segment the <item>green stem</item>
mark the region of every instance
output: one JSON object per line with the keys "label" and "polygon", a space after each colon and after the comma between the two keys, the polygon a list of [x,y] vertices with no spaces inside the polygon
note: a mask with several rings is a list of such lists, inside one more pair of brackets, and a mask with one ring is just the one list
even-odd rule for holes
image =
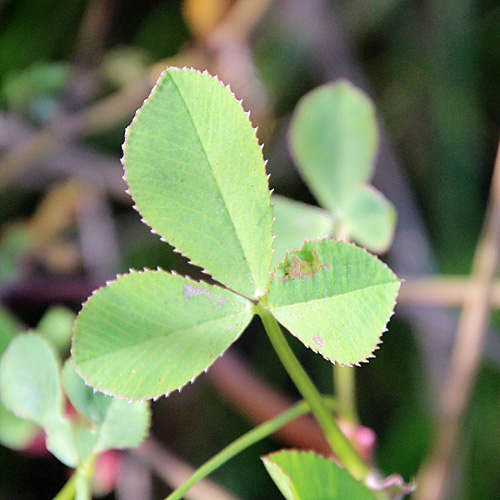
{"label": "green stem", "polygon": [[338,402],[339,408],[339,415],[350,423],[356,425],[360,422],[357,413],[355,399],[355,371],[354,367],[346,366],[334,365],[333,369],[334,377],[334,395]]}
{"label": "green stem", "polygon": [[[334,365],[333,370],[334,397],[338,400],[340,416],[353,425],[357,425],[359,422],[356,406],[355,396],[356,392],[355,373],[354,368],[350,367],[345,367],[338,365]],[[338,220],[335,230],[335,239],[349,242],[349,233],[347,228]]]}
{"label": "green stem", "polygon": [[326,406],[320,394],[289,346],[276,320],[269,310],[259,303],[255,306],[256,312],[261,318],[270,340],[281,361],[297,388],[309,405],[314,416],[321,427],[331,448],[343,466],[347,469],[350,474],[359,480],[364,480],[369,472],[369,468],[357,454],[352,445],[342,432]]}
{"label": "green stem", "polygon": [[53,500],[73,500],[75,496],[76,490],[76,470],[64,486],[54,498]]}
{"label": "green stem", "polygon": [[54,498],[53,500],[74,500],[76,495],[79,498],[91,500],[91,490],[90,481],[92,477],[95,461],[98,456],[91,456],[87,463],[79,465],[65,485]]}
{"label": "green stem", "polygon": [[[309,406],[306,401],[301,401],[282,413],[276,417],[256,427],[243,435],[214,456],[194,472],[192,476],[178,488],[169,495],[165,500],[178,500],[198,482],[204,478],[238,454],[251,446],[261,440],[268,437],[293,420],[302,416],[310,411]],[[335,406],[330,397],[327,404]]]}

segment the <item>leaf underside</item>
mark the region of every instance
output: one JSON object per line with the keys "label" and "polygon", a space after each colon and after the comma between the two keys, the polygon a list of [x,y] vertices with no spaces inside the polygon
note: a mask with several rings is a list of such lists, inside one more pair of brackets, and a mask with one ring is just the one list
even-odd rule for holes
{"label": "leaf underside", "polygon": [[272,253],[272,214],[268,185],[262,153],[249,119],[228,88],[208,74],[186,69],[169,68],[163,73],[152,92],[127,130],[123,158],[129,190],[145,222],[164,239],[229,288],[249,298],[256,298],[265,294],[269,280],[269,272]]}
{"label": "leaf underside", "polygon": [[275,483],[287,500],[375,500],[375,496],[362,484],[349,475],[345,470],[340,468],[331,460],[311,452],[303,452],[295,450],[284,450],[263,457],[264,465]]}
{"label": "leaf underside", "polygon": [[334,212],[343,207],[352,190],[358,185],[369,181],[372,174],[378,139],[378,131],[374,106],[370,99],[362,92],[345,80],[335,84],[324,85],[312,91],[300,100],[293,117],[290,129],[290,147],[300,171],[312,192],[321,205]]}
{"label": "leaf underside", "polygon": [[133,272],[119,278],[96,292],[85,304],[76,321],[72,353],[76,368],[88,384],[106,393],[130,399],[142,399],[159,397],[183,386],[209,367],[239,336],[253,316],[252,304],[247,300],[227,290],[161,271]]}
{"label": "leaf underside", "polygon": [[268,302],[272,312],[279,322],[308,347],[333,362],[349,365],[364,361],[371,356],[377,345],[393,310],[400,283],[398,279],[385,264],[361,248],[338,241],[325,240],[313,242],[306,242],[302,249],[287,255],[286,261],[276,269],[270,287]]}

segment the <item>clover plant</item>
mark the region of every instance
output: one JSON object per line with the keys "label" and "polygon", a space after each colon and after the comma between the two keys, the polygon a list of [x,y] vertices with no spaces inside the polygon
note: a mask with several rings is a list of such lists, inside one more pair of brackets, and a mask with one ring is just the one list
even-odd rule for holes
{"label": "clover plant", "polygon": [[[95,292],[84,305],[75,322],[72,354],[77,372],[96,390],[133,401],[156,398],[180,389],[203,372],[236,341],[256,314],[260,317],[275,351],[321,426],[344,472],[333,462],[308,453],[284,452],[264,458],[266,466],[286,498],[304,499],[297,481],[313,485],[314,498],[342,499],[359,490],[359,498],[374,498],[365,484],[373,474],[338,427],[326,400],[321,396],[288,345],[282,327],[327,360],[340,365],[356,365],[372,357],[393,310],[400,282],[387,266],[361,247],[327,238],[304,242],[300,248],[286,253],[278,250],[273,268],[273,210],[263,154],[247,114],[228,88],[208,74],[188,69],[167,68],[127,130],[123,160],[129,191],[144,222],[157,234],[206,272],[207,281],[199,281],[160,269],[128,272]],[[377,138],[365,121],[371,114],[348,98],[335,126],[327,130],[304,122],[302,131],[297,129],[297,159],[305,165],[327,133],[336,136],[331,151],[321,151],[320,173],[305,175],[317,189],[318,199],[355,234],[351,220],[360,220],[356,214],[369,204],[383,199],[367,186]],[[345,118],[353,113],[357,120],[351,127],[370,129],[355,141],[348,130],[336,137]],[[345,158],[337,173],[329,172],[326,166],[329,157]],[[168,499],[180,499],[188,486],[173,492]],[[258,428],[245,437],[247,443],[264,432]],[[372,245],[379,248],[387,244],[386,236]],[[357,159],[352,165],[346,160],[354,150]],[[226,460],[235,451],[231,446],[223,454]],[[327,213],[323,213],[326,222],[333,218]],[[347,84],[341,85],[340,92],[346,92]]]}

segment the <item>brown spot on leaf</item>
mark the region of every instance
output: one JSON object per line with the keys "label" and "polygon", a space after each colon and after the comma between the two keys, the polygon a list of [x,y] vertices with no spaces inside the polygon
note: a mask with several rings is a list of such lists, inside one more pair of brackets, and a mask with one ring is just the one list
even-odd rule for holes
{"label": "brown spot on leaf", "polygon": [[305,247],[303,249],[288,256],[288,257],[283,265],[283,276],[279,279],[284,282],[290,279],[312,279],[314,275],[323,270],[328,270],[332,267],[322,262],[314,248],[310,249]]}

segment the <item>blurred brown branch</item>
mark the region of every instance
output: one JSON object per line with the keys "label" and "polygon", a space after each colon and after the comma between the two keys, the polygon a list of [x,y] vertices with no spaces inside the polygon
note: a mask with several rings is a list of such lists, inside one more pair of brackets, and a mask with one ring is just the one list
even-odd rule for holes
{"label": "blurred brown branch", "polygon": [[[437,276],[433,277],[409,279],[403,283],[398,300],[398,304],[424,305],[438,307],[461,307],[475,290],[475,286],[469,277],[443,276]],[[491,288],[490,305],[495,308],[500,308],[500,281],[496,281]]]}
{"label": "blurred brown branch", "polygon": [[482,233],[475,253],[468,294],[461,313],[457,330],[455,343],[445,383],[443,388],[435,443],[427,463],[423,466],[417,491],[414,497],[418,500],[439,500],[446,497],[458,439],[461,429],[466,408],[480,361],[488,326],[495,273],[498,265],[500,246],[500,145],[499,143],[491,187],[490,198]]}

